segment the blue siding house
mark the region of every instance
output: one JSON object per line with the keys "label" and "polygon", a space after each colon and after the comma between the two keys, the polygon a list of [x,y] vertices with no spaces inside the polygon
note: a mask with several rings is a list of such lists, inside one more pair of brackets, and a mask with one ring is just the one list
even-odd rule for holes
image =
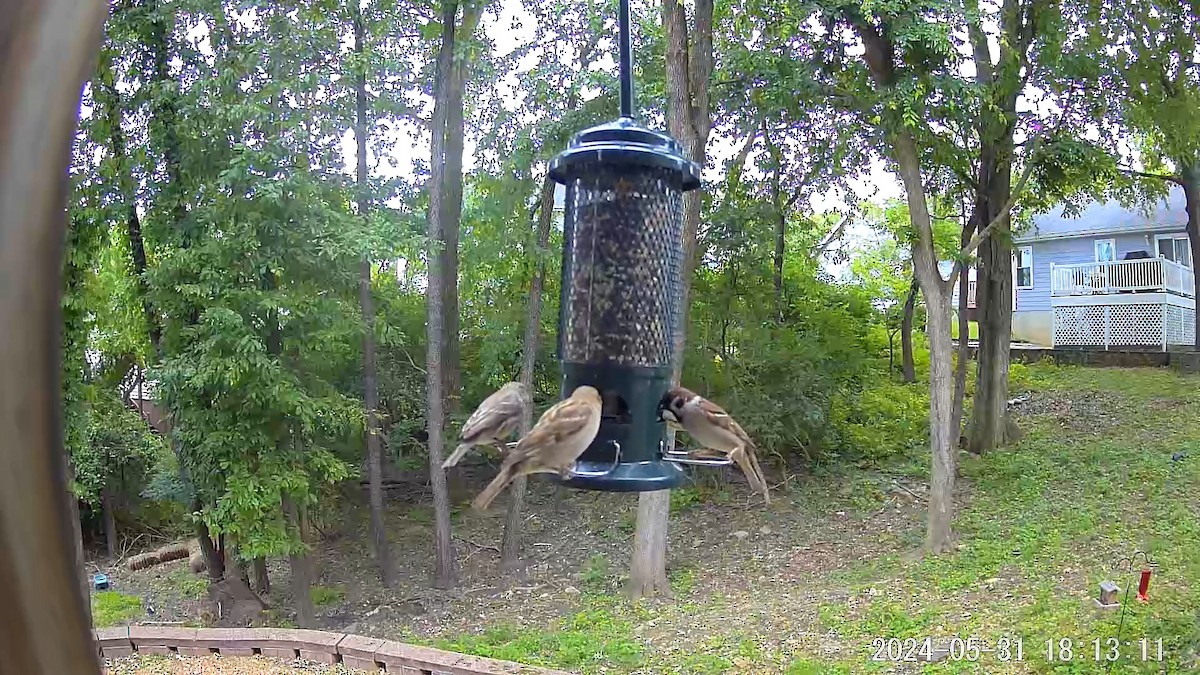
{"label": "blue siding house", "polygon": [[1013,339],[1047,346],[1093,348],[1166,348],[1170,344],[1191,344],[1194,340],[1194,284],[1182,189],[1176,188],[1148,214],[1111,201],[1091,203],[1076,217],[1066,217],[1061,206],[1033,218],[1031,225],[1014,237],[1014,289]]}

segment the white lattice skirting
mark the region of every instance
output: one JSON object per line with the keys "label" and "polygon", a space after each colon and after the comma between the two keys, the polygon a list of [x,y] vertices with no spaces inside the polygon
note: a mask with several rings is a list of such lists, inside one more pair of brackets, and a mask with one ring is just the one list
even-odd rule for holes
{"label": "white lattice skirting", "polygon": [[1094,346],[1103,348],[1132,346],[1145,347],[1185,344],[1193,344],[1195,339],[1195,310],[1174,305],[1154,303],[1089,306],[1054,306],[1053,323],[1054,346]]}

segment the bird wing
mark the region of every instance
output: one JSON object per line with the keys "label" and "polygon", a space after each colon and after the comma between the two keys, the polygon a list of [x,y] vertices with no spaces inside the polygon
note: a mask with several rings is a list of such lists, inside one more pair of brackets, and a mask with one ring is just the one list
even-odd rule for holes
{"label": "bird wing", "polygon": [[481,434],[496,429],[504,420],[522,414],[524,406],[522,398],[517,390],[513,388],[498,390],[484,400],[468,419],[462,429],[461,438],[468,441],[473,440]]}
{"label": "bird wing", "polygon": [[721,407],[705,398],[701,398],[699,402],[699,407],[713,422],[717,426],[730,432],[735,435],[749,447],[754,448],[754,444],[742,427]]}
{"label": "bird wing", "polygon": [[524,457],[542,449],[556,446],[565,439],[577,433],[590,422],[596,413],[594,404],[575,398],[568,398],[556,404],[545,412],[531,431],[519,441],[514,451],[515,457]]}

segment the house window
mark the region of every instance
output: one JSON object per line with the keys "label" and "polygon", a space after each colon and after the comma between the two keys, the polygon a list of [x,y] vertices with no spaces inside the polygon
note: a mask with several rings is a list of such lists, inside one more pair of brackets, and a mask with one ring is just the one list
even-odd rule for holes
{"label": "house window", "polygon": [[1191,268],[1192,264],[1189,240],[1186,234],[1175,234],[1171,235],[1157,235],[1156,240],[1156,246],[1158,257],[1165,258]]}
{"label": "house window", "polygon": [[1094,242],[1095,250],[1095,258],[1096,262],[1112,262],[1116,261],[1116,248],[1114,239],[1099,239]]}
{"label": "house window", "polygon": [[1020,289],[1033,289],[1033,254],[1031,245],[1023,247],[1018,247],[1015,252],[1016,287]]}

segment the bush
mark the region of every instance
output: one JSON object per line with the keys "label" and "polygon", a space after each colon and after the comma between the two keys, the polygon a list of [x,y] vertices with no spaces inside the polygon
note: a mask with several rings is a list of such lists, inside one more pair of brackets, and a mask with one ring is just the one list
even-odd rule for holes
{"label": "bush", "polygon": [[928,415],[929,397],[927,388],[919,384],[903,385],[887,379],[880,379],[867,388],[855,393],[839,393],[834,403],[832,425],[837,433],[839,449],[848,455],[871,460],[879,460],[902,456],[925,444],[928,438]]}

